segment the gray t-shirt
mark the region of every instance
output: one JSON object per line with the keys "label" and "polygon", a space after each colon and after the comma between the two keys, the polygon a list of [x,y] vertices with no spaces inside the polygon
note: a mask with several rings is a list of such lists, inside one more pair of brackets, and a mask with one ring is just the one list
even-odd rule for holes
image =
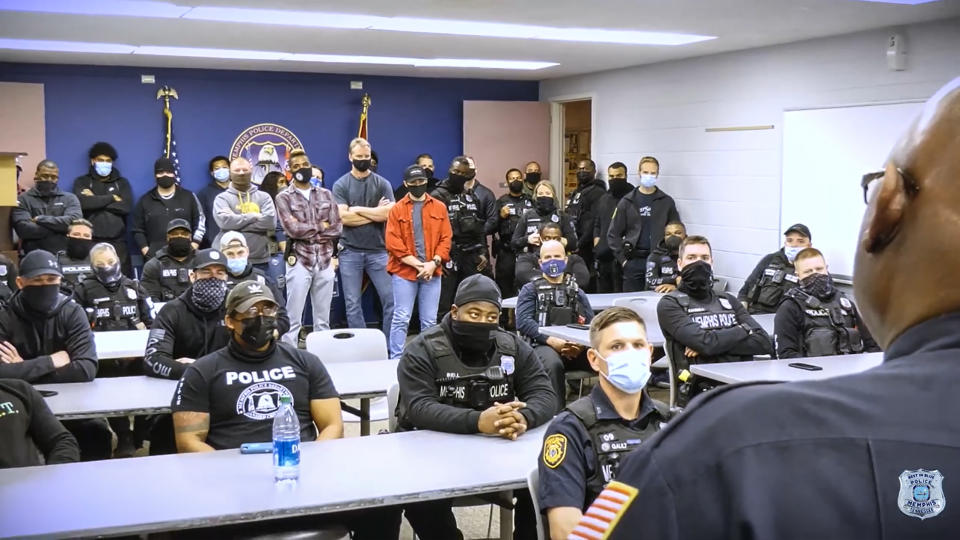
{"label": "gray t-shirt", "polygon": [[[333,186],[333,195],[337,204],[352,206],[377,207],[382,197],[394,202],[393,189],[388,180],[376,173],[372,173],[364,179],[358,179],[348,172],[337,180]],[[385,222],[383,223],[373,223],[352,227],[344,225],[340,241],[344,246],[359,251],[385,252]]]}
{"label": "gray t-shirt", "polygon": [[423,209],[424,201],[413,201],[413,206],[412,217],[415,245],[415,256],[422,261],[426,259],[425,252],[425,246],[423,228],[422,211]]}

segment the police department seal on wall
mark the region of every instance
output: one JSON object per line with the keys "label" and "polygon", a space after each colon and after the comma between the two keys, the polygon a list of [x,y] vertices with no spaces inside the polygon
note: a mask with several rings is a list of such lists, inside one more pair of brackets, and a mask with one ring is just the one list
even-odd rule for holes
{"label": "police department seal on wall", "polygon": [[922,520],[939,515],[945,507],[946,502],[942,486],[944,476],[937,470],[929,471],[922,469],[916,470],[905,470],[899,475],[900,488],[898,499],[898,506],[905,515],[918,518]]}
{"label": "police department seal on wall", "polygon": [[283,126],[271,123],[260,123],[244,129],[231,145],[230,160],[240,157],[244,157],[254,165],[252,179],[254,183],[259,185],[266,174],[272,171],[285,171],[290,152],[296,149],[302,149],[303,145],[295,134]]}

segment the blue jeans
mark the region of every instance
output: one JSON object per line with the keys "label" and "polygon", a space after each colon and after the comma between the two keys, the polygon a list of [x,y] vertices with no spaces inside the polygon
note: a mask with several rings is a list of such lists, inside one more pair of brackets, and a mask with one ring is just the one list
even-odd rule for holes
{"label": "blue jeans", "polygon": [[389,335],[392,322],[394,307],[394,301],[391,283],[391,277],[386,271],[386,265],[388,257],[386,252],[367,252],[346,248],[339,253],[340,272],[346,310],[348,326],[352,328],[366,328],[361,299],[362,293],[362,279],[365,272],[378,293],[383,310],[382,319],[382,329],[387,339],[389,348]]}
{"label": "blue jeans", "polygon": [[412,281],[393,275],[394,310],[390,335],[390,359],[399,358],[403,351],[414,304],[416,300],[419,312],[421,332],[435,325],[441,287],[441,279],[437,276],[428,281]]}

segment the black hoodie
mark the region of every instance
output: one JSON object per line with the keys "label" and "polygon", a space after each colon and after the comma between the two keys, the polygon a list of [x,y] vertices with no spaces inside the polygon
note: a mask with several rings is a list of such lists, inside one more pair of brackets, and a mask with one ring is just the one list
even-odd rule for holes
{"label": "black hoodie", "polygon": [[[73,192],[79,200],[84,217],[93,224],[93,237],[97,240],[113,240],[125,237],[127,225],[126,220],[133,207],[133,195],[129,181],[120,175],[119,170],[115,166],[104,180],[96,173],[92,164],[89,173],[74,180]],[[94,195],[84,195],[80,192],[88,188]],[[118,202],[114,196],[120,197]]]}
{"label": "black hoodie", "polygon": [[80,205],[76,197],[71,193],[61,191],[58,187],[48,194],[43,194],[34,187],[19,196],[16,207],[11,210],[11,223],[21,241],[21,250],[24,255],[36,249],[43,249],[54,254],[67,249],[66,233],[71,222],[82,217]]}
{"label": "black hoodie", "polygon": [[603,180],[594,179],[579,186],[571,195],[565,211],[575,226],[579,241],[576,249],[582,256],[592,259],[594,247],[592,234],[594,230],[597,216],[598,202],[605,193],[606,188]]}
{"label": "black hoodie", "polygon": [[[89,382],[95,378],[98,363],[93,335],[86,315],[82,307],[65,295],[60,294],[53,310],[46,316],[36,314],[24,307],[22,292],[18,291],[11,298],[7,306],[0,310],[0,342],[9,342],[16,348],[23,362],[10,364],[0,363],[0,378],[14,378],[37,384],[76,382]],[[63,367],[55,368],[51,355],[59,351],[67,351],[71,361]]]}
{"label": "black hoodie", "polygon": [[192,285],[179,297],[165,304],[157,315],[149,334],[144,357],[144,373],[148,376],[177,380],[181,377],[189,364],[181,363],[176,359],[185,358],[197,359],[224,347],[229,342],[230,334],[224,323],[225,306],[208,313],[200,310],[192,300]]}

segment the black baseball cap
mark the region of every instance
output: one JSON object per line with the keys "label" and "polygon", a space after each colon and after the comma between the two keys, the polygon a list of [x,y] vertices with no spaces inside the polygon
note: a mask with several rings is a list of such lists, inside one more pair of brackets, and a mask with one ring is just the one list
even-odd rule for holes
{"label": "black baseball cap", "polygon": [[786,235],[792,232],[796,232],[804,236],[809,239],[813,239],[812,238],[809,228],[805,225],[801,223],[797,223],[789,227],[783,234]]}
{"label": "black baseball cap", "polygon": [[63,276],[56,256],[45,250],[37,249],[30,252],[20,260],[19,275],[24,278],[31,278],[43,275],[52,275]]}
{"label": "black baseball cap", "polygon": [[182,218],[177,218],[172,220],[168,224],[166,231],[168,233],[176,229],[185,229],[188,231],[192,231],[190,223],[186,220]]}
{"label": "black baseball cap", "polygon": [[403,174],[403,182],[406,182],[417,179],[423,179],[427,180],[429,175],[425,172],[424,168],[419,165],[412,165],[407,167]]}
{"label": "black baseball cap", "polygon": [[209,266],[218,265],[226,267],[226,258],[220,251],[213,249],[204,249],[198,251],[194,259],[192,268],[195,270],[205,268]]}
{"label": "black baseball cap", "polygon": [[258,302],[265,301],[278,305],[269,287],[266,285],[254,280],[247,280],[236,285],[230,292],[227,297],[225,306],[227,313],[240,312],[244,312],[248,310]]}
{"label": "black baseball cap", "polygon": [[155,174],[163,172],[168,173],[175,173],[175,167],[174,162],[170,159],[161,157],[155,161],[155,167],[154,165]]}
{"label": "black baseball cap", "polygon": [[501,293],[495,282],[491,279],[481,274],[476,274],[463,280],[456,291],[454,302],[458,307],[472,302],[481,301],[490,303],[496,305],[499,309],[501,306]]}

